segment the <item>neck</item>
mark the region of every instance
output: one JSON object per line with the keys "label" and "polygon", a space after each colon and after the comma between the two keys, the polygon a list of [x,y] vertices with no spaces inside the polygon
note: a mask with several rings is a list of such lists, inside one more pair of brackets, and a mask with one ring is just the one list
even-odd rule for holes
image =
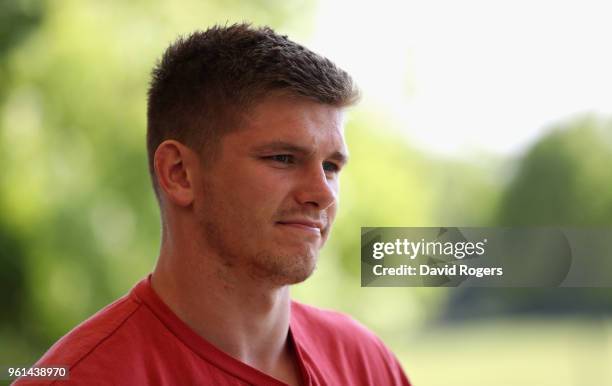
{"label": "neck", "polygon": [[251,277],[237,267],[226,264],[220,259],[183,250],[173,253],[163,242],[159,259],[152,276],[152,285],[154,290],[176,315],[198,334],[229,355],[267,373],[290,353],[287,341],[289,325],[290,301],[288,286],[276,287],[267,286]]}

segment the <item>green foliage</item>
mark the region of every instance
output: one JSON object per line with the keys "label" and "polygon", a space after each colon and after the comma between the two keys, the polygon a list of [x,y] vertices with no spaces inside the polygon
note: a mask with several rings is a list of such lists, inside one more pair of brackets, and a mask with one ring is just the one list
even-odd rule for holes
{"label": "green foliage", "polygon": [[592,117],[583,117],[555,129],[532,148],[521,163],[519,172],[505,194],[499,213],[498,222],[503,225],[558,226],[609,226],[612,222],[612,169],[608,166],[612,160],[612,123]]}
{"label": "green foliage", "polygon": [[22,0],[6,1],[0,1],[0,53],[7,53],[11,48],[18,45],[29,33],[33,29],[40,23],[44,12],[44,5],[42,1],[38,0]]}
{"label": "green foliage", "polygon": [[[516,174],[503,194],[494,222],[501,226],[608,227],[612,222],[612,170],[609,166],[612,161],[612,122],[592,116],[584,116],[554,128],[530,149],[519,163]],[[538,289],[464,288],[454,291],[444,312],[444,318],[451,319],[479,318],[513,314],[609,314],[612,304],[612,297],[606,288],[552,288]],[[612,263],[594,269],[612,270]]]}

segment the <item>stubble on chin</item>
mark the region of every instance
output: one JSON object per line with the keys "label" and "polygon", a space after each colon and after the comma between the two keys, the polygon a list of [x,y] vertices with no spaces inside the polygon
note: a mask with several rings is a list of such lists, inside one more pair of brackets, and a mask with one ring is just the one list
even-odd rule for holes
{"label": "stubble on chin", "polygon": [[229,233],[225,233],[216,226],[218,225],[200,218],[199,224],[202,232],[202,245],[213,250],[216,257],[225,268],[226,274],[231,274],[233,270],[237,277],[244,275],[267,286],[277,287],[295,284],[302,282],[312,275],[316,267],[319,251],[309,248],[291,253],[265,250],[257,252],[254,246],[249,247],[247,242],[243,244],[228,237]]}
{"label": "stubble on chin", "polygon": [[255,255],[248,263],[248,273],[251,278],[267,283],[274,286],[282,286],[296,284],[304,281],[311,276],[316,268],[318,256],[318,252],[307,251],[301,254],[293,255],[284,255],[262,252]]}

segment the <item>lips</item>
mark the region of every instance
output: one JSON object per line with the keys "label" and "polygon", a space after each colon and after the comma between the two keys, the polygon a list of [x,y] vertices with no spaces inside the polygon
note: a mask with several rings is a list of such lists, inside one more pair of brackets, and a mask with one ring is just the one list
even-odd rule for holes
{"label": "lips", "polygon": [[324,226],[321,222],[302,219],[291,219],[287,220],[279,221],[276,223],[285,226],[289,226],[301,230],[321,234]]}

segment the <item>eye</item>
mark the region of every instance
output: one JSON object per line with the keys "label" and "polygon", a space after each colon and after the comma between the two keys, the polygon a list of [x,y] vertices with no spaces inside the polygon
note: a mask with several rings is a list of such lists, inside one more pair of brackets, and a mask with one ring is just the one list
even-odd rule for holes
{"label": "eye", "polygon": [[284,164],[291,164],[295,163],[295,160],[293,155],[285,154],[278,154],[280,155],[275,155],[264,157],[265,159]]}
{"label": "eye", "polygon": [[327,172],[335,173],[339,172],[340,169],[338,165],[332,162],[324,162],[323,165],[323,169]]}

